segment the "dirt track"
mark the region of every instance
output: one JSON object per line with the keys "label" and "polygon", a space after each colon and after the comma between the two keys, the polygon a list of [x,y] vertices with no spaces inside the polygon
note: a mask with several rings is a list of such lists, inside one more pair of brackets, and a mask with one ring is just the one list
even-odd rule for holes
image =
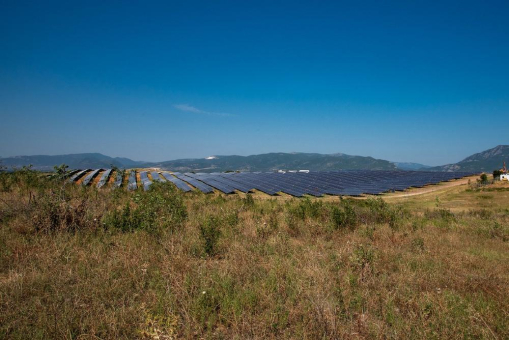
{"label": "dirt track", "polygon": [[389,200],[396,200],[400,198],[410,197],[420,195],[424,195],[433,193],[434,195],[440,192],[447,191],[453,188],[467,185],[469,181],[475,183],[478,177],[479,176],[470,176],[458,180],[454,180],[440,183],[436,185],[431,185],[421,188],[413,188],[400,192],[391,193],[383,195],[384,199]]}

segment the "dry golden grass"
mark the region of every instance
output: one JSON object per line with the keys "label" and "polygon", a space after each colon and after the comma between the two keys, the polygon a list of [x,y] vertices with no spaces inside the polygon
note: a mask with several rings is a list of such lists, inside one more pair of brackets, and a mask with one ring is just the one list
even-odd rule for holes
{"label": "dry golden grass", "polygon": [[112,171],[110,174],[110,178],[109,176],[106,186],[111,185],[115,182],[117,174],[117,172],[116,171]]}
{"label": "dry golden grass", "polygon": [[[386,205],[379,201],[365,200],[273,199],[193,193],[185,195],[172,189],[170,184],[156,184],[150,192],[84,188],[72,185],[65,187],[66,199],[60,200],[60,185],[55,183],[36,184],[30,187],[20,180],[0,195],[0,337],[12,339],[116,339],[123,338],[162,339],[191,338],[277,339],[284,338],[334,339],[431,338],[456,339],[471,338],[504,339],[509,337],[509,208],[507,187],[490,186],[478,191],[465,186],[434,192],[432,196],[411,196]],[[114,210],[124,210],[127,203],[131,207],[129,223],[137,220],[140,226],[124,231],[111,217]],[[340,224],[333,211],[347,211],[350,206],[356,215],[353,223]],[[151,203],[165,201],[153,215],[140,215],[141,220],[134,219],[137,206],[151,212]],[[183,222],[173,222],[180,206],[188,216]],[[166,205],[178,210],[165,210]]]}

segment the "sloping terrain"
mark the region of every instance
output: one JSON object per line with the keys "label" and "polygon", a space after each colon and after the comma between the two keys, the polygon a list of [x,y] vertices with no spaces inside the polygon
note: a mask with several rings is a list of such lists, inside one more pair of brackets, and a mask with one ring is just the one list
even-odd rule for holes
{"label": "sloping terrain", "polygon": [[427,169],[427,170],[442,171],[480,171],[491,172],[496,169],[500,169],[504,161],[509,162],[509,145],[499,145],[491,149],[472,155],[457,163],[440,166]]}
{"label": "sloping terrain", "polygon": [[193,171],[208,172],[214,172],[233,171],[237,170],[244,171],[272,171],[281,169],[288,170],[297,170],[302,169],[316,171],[322,171],[344,169],[394,170],[397,167],[389,161],[377,159],[371,157],[355,156],[340,154],[295,153],[269,153],[265,154],[246,156],[216,156],[210,159],[186,159],[163,162],[156,165],[162,169],[185,172]]}
{"label": "sloping terrain", "polygon": [[181,159],[159,162],[134,161],[128,158],[111,157],[98,153],[90,153],[48,156],[44,155],[28,156],[19,156],[0,159],[0,165],[10,168],[32,164],[34,169],[46,171],[52,170],[54,165],[66,164],[75,169],[116,167],[121,168],[143,168],[153,167],[171,171],[188,172],[203,172],[248,171],[302,170],[321,171],[346,170],[397,170],[463,171],[472,172],[490,172],[501,167],[504,160],[509,162],[509,145],[500,145],[494,148],[475,154],[457,163],[434,167],[430,167],[417,163],[394,162],[370,157],[348,155],[340,153],[332,154],[304,153],[272,153],[244,156],[233,155],[217,156],[195,159]]}
{"label": "sloping terrain", "polygon": [[126,158],[114,158],[98,153],[83,153],[79,154],[73,154],[49,156],[47,155],[21,156],[10,157],[1,159],[2,165],[8,168],[14,167],[19,168],[23,166],[33,165],[33,168],[37,170],[46,171],[53,170],[54,165],[66,164],[71,168],[79,169],[94,168],[108,168],[112,166],[123,168],[127,168],[143,166],[147,162],[139,162]]}
{"label": "sloping terrain", "polygon": [[430,166],[418,163],[406,162],[393,162],[398,169],[403,170],[425,170],[429,168],[430,168]]}
{"label": "sloping terrain", "polygon": [[403,197],[392,194],[376,199],[262,199],[254,195],[208,195],[180,192],[169,183],[156,183],[149,191],[89,190],[25,171],[0,174],[0,338],[11,339],[383,339],[508,339],[509,277],[509,210],[506,203],[509,198],[509,183],[497,183],[480,187],[464,185],[447,187],[433,193]]}

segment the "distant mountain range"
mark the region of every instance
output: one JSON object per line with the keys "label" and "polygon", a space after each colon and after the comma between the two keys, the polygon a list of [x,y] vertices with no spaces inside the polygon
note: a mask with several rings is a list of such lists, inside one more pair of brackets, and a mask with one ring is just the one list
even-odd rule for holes
{"label": "distant mountain range", "polygon": [[289,170],[304,170],[321,171],[343,169],[366,169],[389,170],[396,169],[395,165],[389,161],[377,159],[371,157],[355,156],[340,154],[295,153],[270,153],[265,154],[246,156],[215,156],[204,159],[186,159],[163,162],[155,165],[156,166],[165,169],[183,172],[195,171],[206,172],[216,172],[240,170],[241,171],[262,171]]}
{"label": "distant mountain range", "polygon": [[476,171],[491,172],[496,169],[500,169],[502,166],[504,161],[509,162],[509,145],[499,145],[491,149],[478,153],[472,155],[457,163],[434,167],[429,168],[428,170],[443,171]]}
{"label": "distant mountain range", "polygon": [[199,159],[184,159],[160,162],[148,162],[136,161],[126,158],[114,158],[98,153],[86,153],[82,154],[76,154],[52,156],[20,156],[0,159],[2,165],[9,168],[17,167],[32,164],[34,169],[45,171],[53,170],[53,166],[65,163],[74,169],[97,168],[109,168],[113,166],[121,168],[148,167],[155,167],[167,170],[186,172],[194,171],[199,172],[248,171],[274,171],[282,169],[287,170],[302,169],[318,171],[344,169],[365,169],[388,170],[396,169],[396,165],[388,161],[368,157],[337,154],[328,155],[311,153],[274,153],[246,156],[215,156]]}
{"label": "distant mountain range", "polygon": [[198,159],[183,159],[160,162],[152,162],[134,161],[130,159],[118,157],[114,158],[98,153],[90,153],[49,156],[42,155],[34,156],[19,156],[0,159],[0,165],[9,168],[32,164],[35,169],[45,171],[53,170],[54,165],[66,164],[73,169],[98,168],[110,168],[114,166],[120,168],[132,168],[155,167],[167,170],[183,172],[193,172],[254,171],[299,170],[310,170],[314,171],[368,169],[379,170],[420,170],[443,171],[483,171],[490,172],[501,167],[504,160],[509,161],[509,145],[499,145],[499,146],[471,156],[458,163],[435,167],[430,167],[417,163],[393,162],[369,157],[348,155],[339,153],[335,154],[301,153],[274,153],[246,156],[214,156]]}
{"label": "distant mountain range", "polygon": [[98,153],[83,153],[79,154],[74,154],[50,156],[45,155],[25,156],[18,156],[0,159],[1,165],[8,168],[20,168],[26,165],[33,165],[33,168],[42,171],[51,171],[55,165],[67,164],[72,169],[101,168],[110,168],[113,166],[120,168],[142,167],[147,162],[139,162],[131,160],[127,158],[114,158]]}
{"label": "distant mountain range", "polygon": [[430,166],[421,164],[420,163],[402,162],[393,162],[393,164],[395,164],[398,169],[403,170],[425,170],[429,168],[430,168]]}

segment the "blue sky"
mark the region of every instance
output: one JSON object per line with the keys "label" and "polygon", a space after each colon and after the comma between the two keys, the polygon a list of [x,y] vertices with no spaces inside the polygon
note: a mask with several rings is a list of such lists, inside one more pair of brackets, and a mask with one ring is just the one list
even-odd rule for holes
{"label": "blue sky", "polygon": [[458,161],[471,154],[509,141],[509,1],[430,1],[374,2],[260,1],[96,2],[4,1],[0,7],[0,156],[94,152],[151,161],[233,154],[245,155],[269,152],[295,152],[344,153],[437,165]]}

